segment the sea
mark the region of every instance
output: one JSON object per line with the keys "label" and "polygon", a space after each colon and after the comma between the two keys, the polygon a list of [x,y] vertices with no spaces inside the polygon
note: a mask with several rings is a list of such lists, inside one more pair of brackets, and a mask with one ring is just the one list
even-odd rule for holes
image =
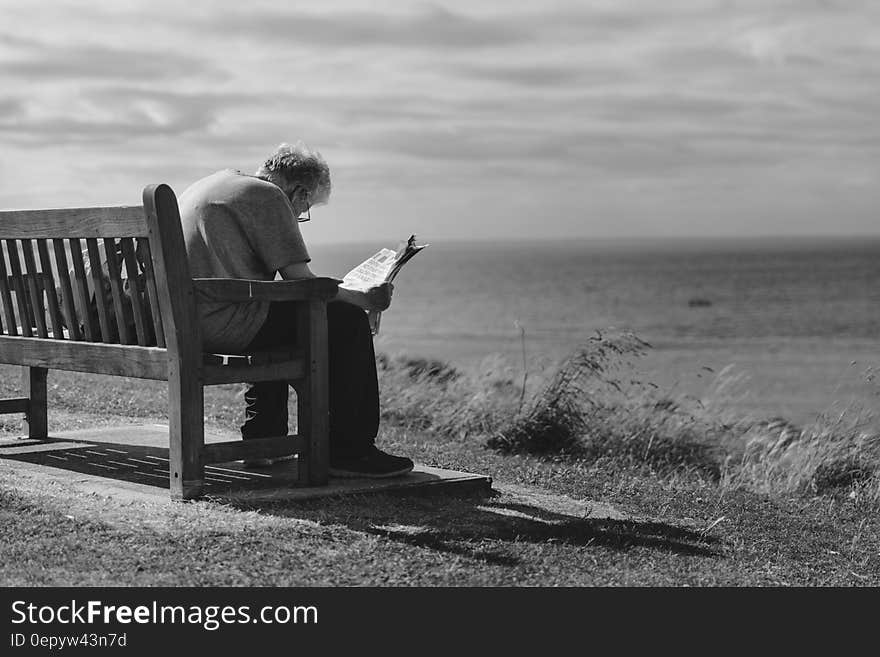
{"label": "sea", "polygon": [[[860,410],[865,418],[880,410],[880,385],[873,376],[880,367],[880,238],[733,238],[723,239],[478,242],[434,240],[405,266],[395,281],[392,306],[384,312],[375,344],[378,352],[441,360],[466,371],[502,367],[539,376],[592,336],[629,329],[652,347],[631,365],[634,379],[651,382],[671,396],[681,395],[737,413],[807,423],[824,414]],[[382,247],[397,248],[395,244],[369,243],[312,246],[312,269],[319,274],[340,277]]]}

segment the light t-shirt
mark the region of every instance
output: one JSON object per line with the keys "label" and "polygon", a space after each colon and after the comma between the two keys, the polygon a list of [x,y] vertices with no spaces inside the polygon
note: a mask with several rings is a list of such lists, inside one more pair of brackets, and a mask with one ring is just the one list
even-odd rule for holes
{"label": "light t-shirt", "polygon": [[[181,194],[178,201],[190,271],[193,278],[233,278],[273,280],[279,269],[292,264],[310,261],[293,209],[288,199],[279,187],[266,181],[231,170],[217,172],[194,183]],[[199,303],[199,310],[203,344],[206,350],[223,353],[241,352],[249,345],[265,321],[270,303],[253,301],[244,303]]]}

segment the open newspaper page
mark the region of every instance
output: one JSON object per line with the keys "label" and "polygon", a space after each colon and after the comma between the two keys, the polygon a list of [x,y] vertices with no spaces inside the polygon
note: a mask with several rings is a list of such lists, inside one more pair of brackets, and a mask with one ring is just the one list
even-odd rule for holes
{"label": "open newspaper page", "polygon": [[[342,286],[354,290],[363,291],[384,283],[392,282],[404,265],[417,253],[429,245],[416,245],[415,235],[411,235],[408,240],[400,245],[396,251],[388,248],[382,249],[347,273],[343,279]],[[378,335],[381,316],[381,312],[371,310],[368,314],[373,335]]]}

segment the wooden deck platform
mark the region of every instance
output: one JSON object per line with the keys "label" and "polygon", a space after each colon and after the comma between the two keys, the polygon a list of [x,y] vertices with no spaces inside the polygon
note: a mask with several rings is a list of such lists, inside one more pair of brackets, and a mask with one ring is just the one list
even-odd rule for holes
{"label": "wooden deck platform", "polygon": [[[0,464],[25,468],[32,473],[41,473],[56,479],[65,479],[87,485],[92,490],[162,497],[168,497],[168,426],[151,424],[104,427],[52,433],[50,438],[43,440],[0,438]],[[241,462],[218,463],[206,466],[204,496],[209,499],[302,500],[341,495],[378,493],[443,494],[453,495],[487,493],[491,490],[491,477],[417,464],[412,472],[404,476],[385,479],[353,479],[331,478],[327,486],[310,488],[297,486],[297,464],[294,460],[259,469],[246,469]],[[206,432],[206,442],[228,441],[230,436],[218,436]]]}

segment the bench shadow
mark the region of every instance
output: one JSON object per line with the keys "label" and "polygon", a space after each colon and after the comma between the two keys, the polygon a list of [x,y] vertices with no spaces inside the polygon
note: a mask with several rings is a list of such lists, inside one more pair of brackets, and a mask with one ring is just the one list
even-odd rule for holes
{"label": "bench shadow", "polygon": [[[169,495],[169,467],[168,448],[160,446],[56,436],[43,439],[19,438],[0,439],[0,460],[18,461],[101,478],[113,482],[124,482],[150,486],[158,497]],[[349,479],[331,479],[327,487],[300,487],[298,461],[294,459],[265,468],[245,468],[241,461],[205,465],[203,495],[220,499],[275,496],[305,499],[355,493],[368,493],[393,488],[418,489],[435,486],[466,488],[488,486],[486,478],[474,476],[446,478],[420,468],[404,477],[393,480]]]}
{"label": "bench shadow", "polygon": [[[167,492],[169,488],[169,465],[168,448],[118,443],[50,438],[44,439],[13,439],[0,442],[0,459],[25,462],[116,481],[147,485]],[[281,468],[271,473],[245,469],[240,464],[217,464],[206,466],[204,488],[206,495],[221,495],[233,490],[248,489],[256,490],[295,483],[296,477],[296,467]]]}
{"label": "bench shadow", "polygon": [[658,521],[596,517],[580,517],[550,510],[531,504],[508,500],[504,494],[494,491],[488,494],[460,496],[383,494],[297,502],[262,502],[238,500],[219,500],[236,508],[284,517],[308,520],[322,524],[339,524],[358,532],[374,535],[406,545],[479,560],[496,565],[513,566],[522,560],[506,551],[505,543],[554,544],[579,548],[601,547],[620,552],[644,548],[685,556],[719,557],[718,539],[699,531]]}
{"label": "bench shadow", "polygon": [[[295,491],[296,466],[273,468],[272,472],[247,470],[236,464],[219,464],[206,467],[205,498],[239,509],[342,526],[407,545],[505,566],[517,565],[521,560],[507,551],[505,543],[524,542],[585,548],[600,547],[622,552],[641,547],[685,556],[720,557],[714,536],[664,522],[572,515],[514,499],[495,490],[481,493],[452,493],[439,487],[406,488],[395,491],[355,492],[308,499],[248,495],[260,491]],[[168,448],[103,442],[86,442],[51,438],[13,440],[0,442],[0,459],[20,461],[126,482],[149,485],[164,493],[168,490]]]}

